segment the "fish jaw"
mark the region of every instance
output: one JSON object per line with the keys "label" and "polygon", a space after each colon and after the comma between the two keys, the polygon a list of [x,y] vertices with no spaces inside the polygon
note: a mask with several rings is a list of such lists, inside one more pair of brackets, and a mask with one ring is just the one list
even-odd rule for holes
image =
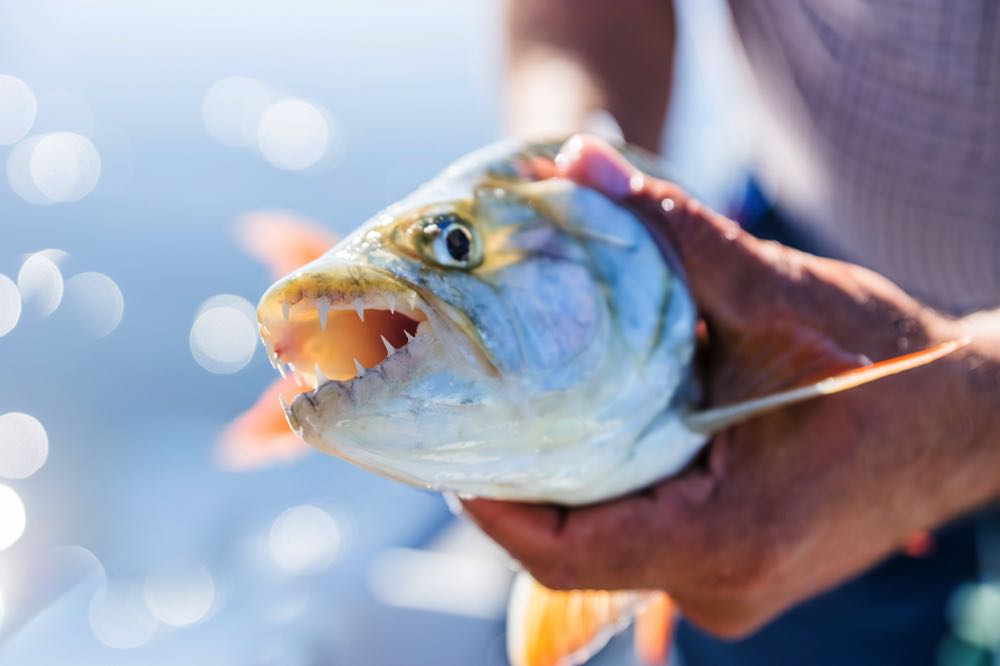
{"label": "fish jaw", "polygon": [[269,360],[282,376],[291,376],[303,390],[285,410],[291,429],[312,445],[345,458],[351,458],[339,443],[348,440],[378,448],[381,438],[368,435],[367,424],[377,420],[398,421],[397,416],[441,402],[473,404],[479,394],[486,394],[479,384],[495,381],[496,371],[486,356],[472,326],[462,318],[462,314],[432,294],[379,267],[324,257],[280,280],[265,293],[258,307],[259,329]]}

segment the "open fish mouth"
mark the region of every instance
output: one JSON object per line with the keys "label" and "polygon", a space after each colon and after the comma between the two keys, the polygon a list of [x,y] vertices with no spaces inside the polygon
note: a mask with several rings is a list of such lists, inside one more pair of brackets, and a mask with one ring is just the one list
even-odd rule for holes
{"label": "open fish mouth", "polygon": [[382,375],[403,357],[412,357],[414,351],[431,347],[441,328],[447,328],[447,323],[419,292],[394,277],[367,267],[344,266],[327,269],[307,267],[275,284],[264,295],[258,308],[258,323],[268,358],[282,376],[291,375],[306,394],[316,395],[331,384],[342,389],[363,381],[373,372]]}

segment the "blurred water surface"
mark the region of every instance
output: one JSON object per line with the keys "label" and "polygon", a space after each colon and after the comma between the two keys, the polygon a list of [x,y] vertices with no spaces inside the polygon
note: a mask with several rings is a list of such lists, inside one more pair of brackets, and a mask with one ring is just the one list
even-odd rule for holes
{"label": "blurred water surface", "polygon": [[[322,455],[256,472],[228,473],[215,467],[211,450],[222,427],[255,399],[274,376],[260,351],[214,375],[192,356],[192,325],[205,299],[224,293],[254,301],[271,280],[233,241],[232,222],[249,211],[289,210],[344,233],[463,153],[500,137],[500,11],[496,2],[319,0],[255,1],[0,0],[0,73],[27,83],[35,103],[0,115],[0,158],[9,172],[0,186],[0,273],[16,280],[27,253],[56,249],[33,257],[23,312],[15,313],[7,281],[1,299],[0,336],[0,414],[25,413],[44,426],[48,455],[34,475],[3,480],[25,507],[24,534],[0,554],[0,662],[7,664],[175,664],[184,660],[215,664],[503,664],[502,598],[510,573],[502,557],[449,515],[439,497],[399,486]],[[732,177],[709,167],[723,158],[695,150],[704,103],[685,93],[673,125],[691,130],[675,143],[689,180],[710,192],[724,192]],[[244,126],[220,130],[205,94],[232,76],[244,82],[226,93],[262,123],[259,151]],[[683,60],[682,87],[702,76],[716,81],[717,62]],[[473,591],[449,588],[447,570],[464,571],[482,583]],[[732,128],[716,122],[717,145],[731,144]],[[715,10],[688,9],[691,16],[717,26]],[[0,532],[16,523],[17,515],[0,505]],[[24,136],[24,113],[35,116]],[[325,149],[310,153],[320,134]]]}

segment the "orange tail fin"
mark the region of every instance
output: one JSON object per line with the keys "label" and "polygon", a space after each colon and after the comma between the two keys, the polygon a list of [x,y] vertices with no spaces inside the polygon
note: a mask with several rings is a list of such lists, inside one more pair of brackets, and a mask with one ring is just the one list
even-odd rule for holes
{"label": "orange tail fin", "polygon": [[634,631],[635,650],[641,664],[645,666],[662,666],[667,664],[671,643],[676,612],[676,607],[669,597],[663,593],[658,593],[652,597],[636,617]]}
{"label": "orange tail fin", "polygon": [[663,593],[621,591],[583,590],[557,591],[546,588],[525,573],[520,573],[515,583],[508,612],[507,630],[508,656],[513,666],[557,666],[583,664],[635,618],[639,613],[650,612],[643,620],[637,638],[637,646],[645,664],[652,666],[666,653],[669,640],[671,605]]}

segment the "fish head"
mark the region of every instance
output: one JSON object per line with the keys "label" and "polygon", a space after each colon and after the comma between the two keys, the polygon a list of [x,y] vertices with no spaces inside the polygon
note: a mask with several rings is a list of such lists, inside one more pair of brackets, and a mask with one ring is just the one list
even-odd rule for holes
{"label": "fish head", "polygon": [[263,296],[257,313],[268,356],[283,372],[285,367],[313,390],[298,395],[286,411],[291,427],[309,443],[367,469],[419,486],[490,496],[549,497],[544,488],[585,483],[627,452],[628,440],[668,404],[689,372],[695,313],[682,282],[674,276],[634,215],[596,192],[561,179],[534,174],[522,151],[497,148],[466,158],[409,197],[377,215],[316,260],[275,283]]}

